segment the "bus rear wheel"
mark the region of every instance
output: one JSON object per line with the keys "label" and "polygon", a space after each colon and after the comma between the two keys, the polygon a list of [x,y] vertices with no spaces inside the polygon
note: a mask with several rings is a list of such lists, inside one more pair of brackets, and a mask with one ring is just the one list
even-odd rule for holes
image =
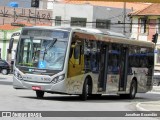
{"label": "bus rear wheel", "polygon": [[130,87],[130,91],[129,94],[120,94],[120,97],[123,98],[130,99],[134,99],[136,95],[137,91],[137,84],[136,80],[132,80]]}
{"label": "bus rear wheel", "polygon": [[137,91],[137,84],[136,80],[132,80],[130,87],[130,92],[131,93],[127,94],[127,98],[130,99],[134,99],[136,95]]}
{"label": "bus rear wheel", "polygon": [[44,92],[42,91],[36,91],[36,94],[37,98],[41,99],[42,98],[44,97]]}
{"label": "bus rear wheel", "polygon": [[129,100],[130,99],[134,99],[136,95],[137,91],[137,84],[136,80],[132,80],[130,88],[130,93],[128,95]]}

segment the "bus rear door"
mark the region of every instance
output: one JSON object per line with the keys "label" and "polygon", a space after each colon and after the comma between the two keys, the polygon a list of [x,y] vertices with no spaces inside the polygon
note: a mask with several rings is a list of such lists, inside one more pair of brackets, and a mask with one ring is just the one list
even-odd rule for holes
{"label": "bus rear door", "polygon": [[119,91],[125,91],[126,89],[127,79],[127,75],[128,61],[128,53],[129,51],[127,47],[122,47],[121,51],[120,66],[120,71],[119,72],[120,76],[119,81]]}

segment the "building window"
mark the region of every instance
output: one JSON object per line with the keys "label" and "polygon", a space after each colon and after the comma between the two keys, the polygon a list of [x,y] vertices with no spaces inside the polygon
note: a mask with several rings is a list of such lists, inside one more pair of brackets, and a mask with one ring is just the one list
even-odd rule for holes
{"label": "building window", "polygon": [[55,26],[61,26],[61,16],[56,16],[55,19]]}
{"label": "building window", "polygon": [[147,19],[145,18],[141,18],[140,21],[140,32],[142,33],[146,33],[147,31]]}
{"label": "building window", "polygon": [[79,18],[71,17],[71,26],[75,26],[86,27],[87,18]]}
{"label": "building window", "polygon": [[105,20],[97,19],[96,22],[96,28],[109,29],[110,29],[110,27],[111,21],[109,20]]}

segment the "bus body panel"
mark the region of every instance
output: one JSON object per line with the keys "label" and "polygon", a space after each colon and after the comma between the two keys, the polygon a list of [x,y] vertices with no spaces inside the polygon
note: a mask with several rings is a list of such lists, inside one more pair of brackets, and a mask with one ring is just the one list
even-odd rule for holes
{"label": "bus body panel", "polygon": [[[89,73],[91,74],[86,74],[82,76],[82,75],[70,78],[65,79],[67,80],[62,81],[59,83],[54,84],[46,83],[36,83],[20,80],[18,80],[14,75],[13,78],[13,87],[17,89],[32,89],[32,86],[41,86],[43,91],[55,92],[59,92],[69,94],[81,94],[82,92],[82,91],[84,80],[87,76],[92,76],[93,86],[92,93],[95,94],[106,94],[111,93],[109,94],[129,93],[130,87],[131,82],[133,78],[136,78],[138,83],[138,87],[137,92],[142,93],[148,92],[147,91],[152,89],[152,87],[151,86],[146,87],[143,85],[147,83],[146,82],[144,83],[141,82],[140,76],[134,76],[132,75],[128,76],[127,81],[126,91],[123,91],[119,92],[118,89],[119,80],[117,79],[119,75],[117,75],[113,77],[115,79],[108,79],[112,81],[108,81],[107,84],[107,88],[105,92],[99,92],[98,89],[97,80],[98,76],[97,74]],[[112,76],[113,75],[108,75],[108,78],[111,78]]]}
{"label": "bus body panel", "polygon": [[58,93],[66,93],[66,87],[65,82],[64,80],[60,82],[55,84],[51,83],[52,84],[40,83],[31,82],[20,80],[19,80],[15,77],[13,77],[13,87],[16,89],[27,89],[32,90],[32,87],[36,86],[41,88],[40,90],[42,91],[54,93],[54,92],[56,93],[60,92]]}
{"label": "bus body panel", "polygon": [[107,78],[106,91],[108,93],[117,93],[119,88],[119,75],[112,74],[108,74]]}
{"label": "bus body panel", "polygon": [[[89,65],[93,68],[88,69],[86,64],[89,64],[85,61],[88,59],[82,51],[84,50],[85,52],[85,46],[87,42],[87,45],[90,41],[91,40],[86,40],[87,38],[93,40],[95,40],[96,44],[98,44],[103,45],[98,48],[97,46],[97,51],[95,50],[97,54],[100,54],[98,49],[105,49],[103,52],[104,56],[97,58],[101,60],[101,57],[103,57],[110,60],[109,56],[112,52],[109,53],[109,49],[112,44],[121,45],[120,52],[119,51],[117,52],[113,51],[114,56],[115,54],[119,57],[122,51],[121,49],[126,50],[123,54],[123,58],[118,58],[119,62],[123,59],[129,58],[132,54],[129,53],[130,45],[131,47],[135,46],[140,48],[144,46],[144,47],[148,48],[153,49],[154,45],[146,42],[146,46],[144,42],[136,41],[133,43],[132,39],[131,41],[130,41],[126,39],[123,39],[116,37],[105,36],[97,34],[92,33],[88,33],[84,31],[78,30],[71,30],[69,34],[68,42],[67,44],[64,65],[63,70],[53,75],[39,75],[35,73],[30,74],[20,70],[14,64],[14,73],[18,72],[23,79],[23,80],[18,79],[14,74],[13,81],[13,87],[19,89],[29,89],[31,90],[33,86],[39,86],[41,89],[41,91],[49,92],[54,93],[77,94],[82,94],[83,86],[85,81],[87,77],[91,78],[92,88],[92,94],[129,94],[130,92],[130,88],[132,80],[136,79],[137,83],[137,92],[145,93],[152,89],[152,73],[151,75],[147,75],[149,71],[149,68],[137,67],[132,67],[130,68],[128,64],[125,68],[126,69],[127,69],[123,75],[126,75],[126,80],[125,82],[125,77],[122,77],[120,72],[120,68],[118,68],[116,72],[114,71],[108,72],[109,70],[109,65],[111,64],[105,64],[108,68],[103,70],[105,70],[103,74],[101,72],[103,71],[100,71],[100,67],[98,66],[98,70],[94,70],[94,66],[92,66],[92,62],[94,62],[94,59],[90,57]],[[72,42],[76,43],[75,42],[72,38],[74,33],[79,36],[80,40],[77,40],[79,45],[72,44]],[[53,80],[57,77],[62,75],[64,75],[64,76],[63,80],[56,82],[58,83],[53,83]],[[106,77],[101,81],[99,78],[100,74]],[[103,89],[101,84],[105,84]],[[121,67],[124,62],[123,60],[123,63],[119,65]],[[127,60],[127,65],[129,61],[130,60]],[[71,50],[72,54],[70,55]],[[120,88],[123,87],[123,89]],[[103,43],[104,45],[101,44]]]}

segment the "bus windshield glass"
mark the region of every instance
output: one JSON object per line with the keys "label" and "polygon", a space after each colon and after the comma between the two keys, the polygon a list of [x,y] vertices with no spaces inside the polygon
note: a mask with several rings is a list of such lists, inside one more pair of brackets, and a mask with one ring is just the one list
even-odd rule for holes
{"label": "bus windshield glass", "polygon": [[[18,67],[23,67],[39,69],[43,69],[51,71],[54,70],[63,70],[63,67],[65,59],[65,55],[68,41],[68,37],[66,38],[60,38],[56,36],[52,36],[52,38],[49,37],[48,39],[44,37],[32,37],[30,36],[26,38],[22,38],[24,37],[22,36],[18,46],[17,52],[16,65]],[[29,71],[28,69],[27,71]],[[59,33],[58,34],[59,36]],[[41,39],[38,39],[39,38]]]}

